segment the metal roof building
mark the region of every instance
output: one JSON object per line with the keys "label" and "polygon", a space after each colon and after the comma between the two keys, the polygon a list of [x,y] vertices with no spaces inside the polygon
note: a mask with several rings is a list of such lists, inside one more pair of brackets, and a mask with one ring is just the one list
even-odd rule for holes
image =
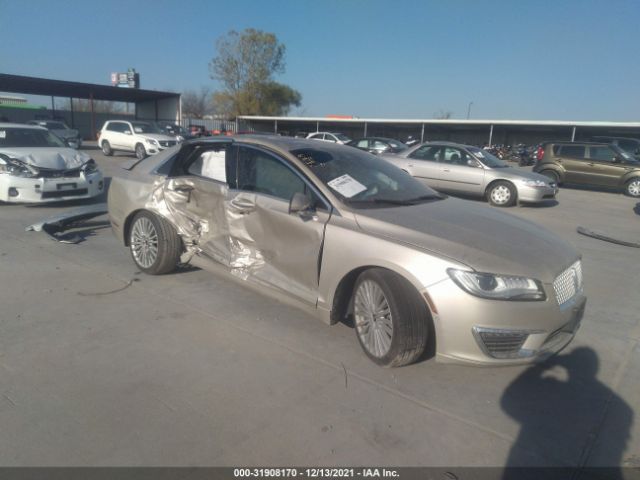
{"label": "metal roof building", "polygon": [[342,132],[354,138],[366,136],[383,136],[405,140],[410,135],[421,141],[434,140],[446,140],[477,144],[514,144],[521,143],[532,144],[547,140],[576,140],[587,139],[595,135],[611,135],[633,137],[640,137],[640,122],[576,121],[537,120],[425,119],[340,118],[332,117],[292,117],[240,116],[238,120],[238,129],[242,129],[279,133],[291,135],[321,131]]}

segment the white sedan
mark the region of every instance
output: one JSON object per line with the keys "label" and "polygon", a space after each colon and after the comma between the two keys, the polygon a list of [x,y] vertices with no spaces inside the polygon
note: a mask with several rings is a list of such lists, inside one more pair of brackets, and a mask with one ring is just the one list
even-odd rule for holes
{"label": "white sedan", "polygon": [[34,203],[62,201],[95,197],[103,192],[104,188],[103,176],[93,159],[85,153],[69,148],[57,137],[44,128],[36,126],[6,123],[0,123],[0,202],[25,203]]}
{"label": "white sedan", "polygon": [[322,141],[340,144],[346,144],[351,141],[351,138],[341,133],[327,132],[315,132],[307,135],[307,139],[319,140]]}

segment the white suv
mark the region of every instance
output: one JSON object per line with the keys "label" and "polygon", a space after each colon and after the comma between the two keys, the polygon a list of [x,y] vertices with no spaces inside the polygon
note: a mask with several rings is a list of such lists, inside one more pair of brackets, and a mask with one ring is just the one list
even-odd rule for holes
{"label": "white suv", "polygon": [[352,139],[341,133],[323,132],[315,132],[310,134],[305,138],[310,139],[319,140],[329,142],[341,144],[345,144],[351,141]]}
{"label": "white suv", "polygon": [[165,149],[173,146],[177,144],[176,138],[162,133],[152,123],[143,121],[130,121],[112,120],[105,123],[100,132],[98,138],[98,144],[106,156],[112,156],[114,151],[119,151],[134,152],[138,159],[142,159],[149,155],[156,154]]}

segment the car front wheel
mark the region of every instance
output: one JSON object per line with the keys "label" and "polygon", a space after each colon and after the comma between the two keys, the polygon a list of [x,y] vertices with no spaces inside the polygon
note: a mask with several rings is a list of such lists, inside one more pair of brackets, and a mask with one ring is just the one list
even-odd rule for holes
{"label": "car front wheel", "polygon": [[138,143],[135,148],[135,154],[137,159],[141,160],[145,158],[146,158],[147,154],[144,146],[140,143]]}
{"label": "car front wheel", "polygon": [[162,218],[150,212],[143,211],[136,214],[132,222],[129,234],[129,245],[134,262],[143,272],[153,275],[158,275],[171,272],[176,268],[182,251],[180,238],[172,225]]}
{"label": "car front wheel", "polygon": [[509,207],[515,204],[517,197],[517,192],[514,186],[510,182],[500,181],[491,186],[488,192],[488,199],[490,204],[499,207]]}
{"label": "car front wheel", "polygon": [[626,183],[625,192],[629,196],[637,198],[640,197],[640,178],[635,178],[630,180]]}
{"label": "car front wheel", "polygon": [[379,268],[372,268],[362,273],[356,282],[353,294],[353,313],[356,333],[360,344],[367,356],[377,364],[387,367],[397,367],[412,363],[420,357],[425,350],[429,333],[430,316],[424,300],[407,280],[387,270]]}

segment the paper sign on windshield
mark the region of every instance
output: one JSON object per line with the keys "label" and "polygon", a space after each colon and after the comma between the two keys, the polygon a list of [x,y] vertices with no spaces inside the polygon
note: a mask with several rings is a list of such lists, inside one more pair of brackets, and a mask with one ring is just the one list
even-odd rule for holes
{"label": "paper sign on windshield", "polygon": [[327,185],[348,199],[366,190],[367,188],[349,175],[345,174],[332,180]]}

